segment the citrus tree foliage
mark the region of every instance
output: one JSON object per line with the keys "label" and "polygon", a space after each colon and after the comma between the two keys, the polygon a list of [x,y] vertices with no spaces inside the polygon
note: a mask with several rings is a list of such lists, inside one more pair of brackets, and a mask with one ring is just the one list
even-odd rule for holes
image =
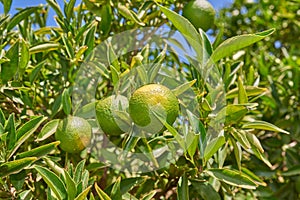
{"label": "citrus tree foliage", "polygon": [[259,99],[259,109],[257,116],[266,121],[271,122],[289,131],[291,135],[280,135],[268,132],[264,133],[257,133],[274,167],[270,170],[257,163],[253,164],[256,173],[266,177],[266,181],[270,182],[266,196],[281,199],[295,199],[299,193],[299,150],[300,128],[299,123],[300,117],[299,96],[300,89],[299,74],[300,70],[299,43],[298,34],[300,30],[299,17],[299,1],[276,1],[260,0],[256,3],[250,1],[236,0],[230,8],[226,8],[220,11],[220,16],[218,21],[225,38],[231,37],[237,34],[270,28],[276,28],[275,32],[268,38],[268,42],[260,42],[253,46],[241,52],[238,61],[243,62],[243,74],[246,78],[250,74],[254,74],[254,79],[246,79],[247,84],[267,88],[269,93]]}
{"label": "citrus tree foliage", "polygon": [[[19,9],[14,16],[9,15],[12,0],[3,0],[4,12],[0,17],[0,104],[0,199],[167,199],[284,198],[295,199],[299,198],[299,124],[299,65],[296,34],[299,29],[297,18],[299,5],[296,1],[287,1],[252,3],[236,1],[233,6],[220,12],[216,24],[216,38],[212,44],[205,31],[195,29],[189,21],[180,15],[186,1],[99,1],[86,0],[82,2],[66,1],[61,8],[55,0],[47,0],[47,4]],[[188,55],[186,60],[165,48],[151,50],[149,44],[119,57],[113,49],[107,48],[104,55],[115,61],[108,65],[100,60],[96,63],[101,75],[93,99],[103,99],[123,89],[119,84],[123,80],[131,80],[129,75],[136,77],[126,89],[134,88],[136,82],[142,85],[156,82],[155,76],[162,75],[159,83],[172,85],[175,80],[181,83],[169,89],[178,97],[181,107],[186,106],[184,98],[179,98],[188,90],[193,92],[196,103],[196,113],[180,111],[185,123],[167,124],[160,111],[152,113],[165,127],[165,131],[145,137],[133,137],[137,127],[131,122],[129,131],[121,136],[107,136],[113,144],[129,152],[143,154],[156,168],[151,171],[126,171],[119,170],[104,162],[97,154],[97,138],[101,138],[95,117],[89,117],[95,105],[83,98],[83,108],[71,102],[77,95],[76,85],[84,61],[94,56],[94,48],[105,43],[109,37],[130,30],[143,27],[167,27],[169,39],[177,31],[183,35],[195,53],[195,58]],[[91,146],[77,154],[70,154],[61,150],[54,136],[60,121],[70,115],[75,115],[86,118],[95,131]],[[171,164],[160,167],[165,161],[163,152],[156,152],[157,148],[168,142],[184,150]],[[47,16],[50,8],[55,11],[55,19],[57,26],[51,27],[47,25]],[[126,120],[128,115],[121,108],[118,117]],[[183,49],[182,40],[174,38],[174,44]],[[215,101],[224,96],[223,104],[217,107]],[[107,151],[105,155],[112,159],[117,156]],[[152,36],[150,30],[140,41]],[[127,167],[132,170],[137,166],[133,163]],[[212,86],[219,86],[220,90],[212,90]],[[89,85],[82,78],[81,85]],[[212,73],[208,80],[206,73]],[[214,85],[216,80],[222,83]]]}

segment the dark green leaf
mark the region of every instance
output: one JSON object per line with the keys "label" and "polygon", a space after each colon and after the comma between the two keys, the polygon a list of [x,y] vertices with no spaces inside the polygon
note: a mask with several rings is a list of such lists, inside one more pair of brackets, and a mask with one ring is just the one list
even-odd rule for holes
{"label": "dark green leaf", "polygon": [[177,200],[189,200],[189,192],[188,179],[185,173],[184,172],[183,176],[181,176],[178,182],[177,188],[177,192],[178,196],[177,195]]}
{"label": "dark green leaf", "polygon": [[110,195],[112,199],[122,199],[121,189],[120,188],[121,177],[119,177],[115,182],[112,189],[111,194],[112,195]]}
{"label": "dark green leaf", "polygon": [[11,61],[7,62],[6,62],[1,65],[1,72],[0,77],[3,83],[5,83],[13,78],[16,73],[18,72],[19,68],[19,45],[20,47],[19,40],[18,40],[10,47],[5,56]]}
{"label": "dark green leaf", "polygon": [[192,186],[197,193],[204,199],[202,200],[221,200],[221,198],[220,196],[214,188],[208,183],[195,180],[191,180],[191,182]]}

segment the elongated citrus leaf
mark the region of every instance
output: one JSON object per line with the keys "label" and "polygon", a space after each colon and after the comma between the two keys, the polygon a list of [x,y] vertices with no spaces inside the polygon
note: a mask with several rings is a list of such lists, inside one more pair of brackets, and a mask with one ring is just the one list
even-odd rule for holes
{"label": "elongated citrus leaf", "polygon": [[52,120],[45,124],[42,129],[38,135],[37,139],[35,140],[38,141],[42,141],[46,139],[55,133],[59,122],[59,119],[54,119],[56,120]]}
{"label": "elongated citrus leaf", "polygon": [[66,186],[66,190],[68,195],[68,199],[75,199],[77,193],[77,189],[76,184],[70,175],[65,169],[64,171],[64,181]]}
{"label": "elongated citrus leaf", "polygon": [[8,138],[7,136],[8,143],[7,141],[8,145],[8,149],[12,149],[15,144],[17,140],[17,137],[15,125],[15,114],[13,113],[11,114],[10,114],[4,128],[4,132],[8,132]]}
{"label": "elongated citrus leaf", "polygon": [[[267,91],[267,89],[266,88],[262,88],[253,86],[244,86],[246,93],[248,97],[252,96],[256,96],[265,94]],[[229,99],[234,98],[238,96],[238,88],[235,88],[233,89],[228,92],[227,91],[226,98]]]}
{"label": "elongated citrus leaf", "polygon": [[197,31],[193,25],[189,22],[189,20],[180,15],[173,11],[161,5],[158,5],[159,7],[162,11],[173,24],[183,35],[188,37],[187,39],[189,40],[190,44],[197,43],[197,41],[200,45],[202,43],[200,39],[200,37]]}
{"label": "elongated citrus leaf", "polygon": [[74,178],[74,179],[77,184],[81,181],[82,181],[82,175],[84,170],[85,164],[85,162],[87,161],[84,160],[80,161],[77,165],[75,169]]}
{"label": "elongated citrus leaf", "polygon": [[262,153],[264,152],[264,150],[259,140],[255,135],[248,132],[246,132],[246,136],[249,142],[252,147],[252,148],[256,148],[258,150]]}
{"label": "elongated citrus leaf", "polygon": [[0,2],[3,2],[4,12],[6,14],[8,14],[10,10],[12,2],[12,0],[5,0]]}
{"label": "elongated citrus leaf", "polygon": [[0,177],[6,176],[10,174],[13,174],[18,173],[25,168],[30,165],[35,161],[38,159],[35,157],[28,157],[26,158],[19,159],[12,161],[6,162],[0,165]]}
{"label": "elongated citrus leaf", "polygon": [[41,52],[50,51],[57,50],[60,46],[60,44],[56,43],[45,43],[31,47],[30,48],[29,50],[30,54],[40,53]]}
{"label": "elongated citrus leaf", "polygon": [[85,200],[92,186],[90,186],[88,187],[79,194],[74,200]]}
{"label": "elongated citrus leaf", "polygon": [[5,83],[13,78],[19,69],[19,49],[20,43],[18,39],[10,48],[9,48],[5,55],[8,60],[9,58],[9,62],[6,62],[1,65],[0,81],[4,83]]}
{"label": "elongated citrus leaf", "polygon": [[212,139],[207,145],[204,152],[204,157],[205,161],[208,161],[219,149],[221,147],[225,144],[225,137],[223,136],[219,136],[219,137]]}
{"label": "elongated citrus leaf", "polygon": [[268,185],[263,181],[256,175],[248,169],[244,167],[241,168],[243,169],[241,169],[243,173],[253,180],[257,185],[266,186]]}
{"label": "elongated citrus leaf", "polygon": [[111,198],[98,186],[95,182],[95,188],[98,195],[100,199],[101,200],[111,200]]}
{"label": "elongated citrus leaf", "polygon": [[7,26],[7,29],[8,31],[12,29],[23,20],[27,18],[27,17],[35,12],[39,7],[28,7],[20,11],[12,17],[12,18]]}
{"label": "elongated citrus leaf", "polygon": [[262,161],[269,167],[272,168],[272,165],[268,159],[265,155],[265,154],[260,151],[254,146],[252,144],[252,149],[251,149],[255,156]]}
{"label": "elongated citrus leaf", "polygon": [[57,197],[57,198],[61,200],[66,199],[67,195],[67,191],[63,182],[56,174],[52,172],[48,169],[40,166],[36,166],[34,167],[41,176],[43,179],[47,184],[50,189],[54,192]]}
{"label": "elongated citrus leaf", "polygon": [[210,63],[215,63],[219,61],[221,59],[225,57],[230,55],[236,51],[246,47],[259,41],[265,38],[271,34],[276,30],[274,29],[270,29],[268,30],[254,34],[247,34],[233,37],[226,40],[218,46],[212,54],[210,59]]}
{"label": "elongated citrus leaf", "polygon": [[100,28],[103,33],[104,36],[107,36],[108,35],[111,28],[112,20],[112,9],[109,3],[106,4],[101,7],[100,13],[101,17]]}
{"label": "elongated citrus leaf", "polygon": [[238,77],[238,100],[239,104],[241,104],[248,103],[248,99],[247,94],[242,81],[241,77]]}
{"label": "elongated citrus leaf", "polygon": [[17,154],[17,158],[33,157],[38,157],[38,158],[46,155],[56,149],[57,147],[60,143],[59,141],[56,141],[54,142],[40,146],[29,151],[23,152],[19,154]]}
{"label": "elongated citrus leaf", "polygon": [[62,100],[63,110],[66,115],[69,115],[71,113],[72,105],[71,98],[67,89],[65,89],[62,94]]}
{"label": "elongated citrus leaf", "polygon": [[22,39],[20,39],[20,52],[19,67],[21,69],[25,69],[27,67],[30,57],[29,52],[29,48],[25,41]]}
{"label": "elongated citrus leaf", "polygon": [[189,192],[188,179],[185,173],[184,172],[183,176],[181,176],[178,182],[177,189],[177,195],[178,193],[177,198],[179,200],[189,200]]}
{"label": "elongated citrus leaf", "polygon": [[115,182],[112,189],[111,194],[112,195],[110,195],[112,199],[122,199],[122,196],[120,188],[121,177],[119,177]]}
{"label": "elongated citrus leaf", "polygon": [[17,133],[17,140],[10,152],[9,157],[10,158],[15,152],[26,140],[32,136],[32,135],[37,129],[41,124],[41,123],[47,119],[47,118],[43,116],[39,116],[27,122],[17,130],[16,135]]}
{"label": "elongated citrus leaf", "polygon": [[272,131],[277,132],[281,132],[286,134],[290,134],[290,133],[270,123],[263,121],[255,121],[253,122],[249,122],[243,125],[243,128],[258,129]]}
{"label": "elongated citrus leaf", "polygon": [[230,132],[235,139],[239,142],[244,149],[250,149],[251,147],[251,146],[246,135],[246,134],[247,133],[242,130],[231,129],[233,130]]}
{"label": "elongated citrus leaf", "polygon": [[205,172],[211,176],[230,185],[247,189],[256,189],[256,188],[258,185],[252,180],[241,172],[233,170],[227,169],[215,169],[213,168],[206,171]]}
{"label": "elongated citrus leaf", "polygon": [[46,0],[46,1],[53,9],[56,13],[60,19],[64,19],[62,18],[64,17],[60,7],[56,1],[54,0]]}

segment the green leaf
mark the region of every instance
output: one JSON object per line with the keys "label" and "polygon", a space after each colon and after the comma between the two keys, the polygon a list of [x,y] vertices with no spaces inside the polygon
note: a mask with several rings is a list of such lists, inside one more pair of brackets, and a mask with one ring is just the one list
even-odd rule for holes
{"label": "green leaf", "polygon": [[244,149],[250,149],[251,147],[251,146],[247,138],[246,132],[242,130],[231,129],[233,130],[231,131],[230,132],[235,139],[239,142]]}
{"label": "green leaf", "polygon": [[230,139],[233,149],[237,165],[239,170],[241,170],[241,166],[242,152],[240,145],[236,143],[236,142],[231,136]]}
{"label": "green leaf", "polygon": [[216,169],[212,168],[205,171],[208,175],[212,176],[217,179],[230,185],[247,189],[256,189],[257,185],[255,182],[241,172],[235,170],[225,169]]}
{"label": "green leaf", "polygon": [[46,155],[56,149],[57,147],[60,143],[59,141],[56,141],[54,142],[40,146],[31,150],[17,154],[17,157],[18,159],[28,157],[36,157],[38,158]]}
{"label": "green leaf", "polygon": [[178,182],[177,189],[177,200],[189,200],[189,192],[188,179],[185,173],[180,177],[180,178]]}
{"label": "green leaf", "polygon": [[130,20],[131,20],[140,25],[143,26],[145,25],[132,10],[130,10],[125,6],[120,3],[118,3],[118,10],[121,15]]}
{"label": "green leaf", "polygon": [[115,182],[112,189],[111,194],[112,195],[110,195],[112,199],[122,199],[122,196],[120,188],[121,177],[119,177]]}
{"label": "green leaf", "polygon": [[243,85],[243,83],[241,77],[238,77],[238,103],[241,104],[248,103],[248,99],[246,91]]}
{"label": "green leaf", "polygon": [[70,115],[72,106],[71,98],[69,94],[68,89],[65,89],[62,94],[62,102],[63,110],[66,115]]}
{"label": "green leaf", "polygon": [[[262,95],[266,93],[267,91],[267,89],[266,88],[262,88],[254,86],[244,86],[246,93],[248,97],[253,96]],[[237,88],[235,88],[226,93],[226,97],[227,99],[231,99],[237,97],[238,97],[238,93],[239,89]]]}
{"label": "green leaf", "polygon": [[103,36],[107,36],[109,33],[111,28],[112,20],[112,9],[109,3],[108,3],[104,5],[103,4],[100,11],[101,19],[100,25],[100,29],[103,33]]}
{"label": "green leaf", "polygon": [[252,149],[251,149],[255,156],[262,161],[269,167],[272,168],[272,165],[265,155],[254,146],[252,144]]}
{"label": "green leaf", "polygon": [[206,163],[219,149],[220,148],[225,144],[225,138],[224,136],[220,136],[218,137],[217,137],[211,140],[207,145],[204,152],[204,159]]}
{"label": "green leaf", "polygon": [[4,12],[6,16],[9,12],[11,7],[12,1],[13,0],[5,0],[1,2],[3,2]]}
{"label": "green leaf", "polygon": [[248,129],[246,128],[251,129],[259,129],[271,131],[277,132],[281,132],[286,134],[290,134],[290,133],[270,123],[263,121],[257,121],[259,120],[253,122],[249,122],[243,125],[243,128]]}
{"label": "green leaf", "polygon": [[38,159],[35,157],[26,157],[28,158],[19,159],[12,161],[6,162],[0,165],[0,177],[6,176],[10,174],[13,174],[18,173],[22,170],[30,165]]}
{"label": "green leaf", "polygon": [[53,120],[52,120],[46,123],[43,127],[38,135],[36,140],[37,142],[42,141],[46,139],[55,133],[58,125],[59,123],[59,119],[55,119]]}
{"label": "green leaf", "polygon": [[0,109],[0,124],[1,122],[2,126],[5,126],[6,119],[4,114],[1,108]]}
{"label": "green leaf", "polygon": [[41,176],[48,186],[54,192],[57,197],[57,198],[61,200],[66,199],[67,195],[67,191],[63,182],[56,174],[52,172],[48,169],[40,166],[36,166],[34,167]]}
{"label": "green leaf", "polygon": [[60,7],[56,1],[54,0],[46,0],[46,1],[53,9],[56,13],[60,19],[63,19],[64,17]]}
{"label": "green leaf", "polygon": [[13,112],[12,114],[10,114],[8,119],[6,123],[4,128],[4,132],[8,132],[8,138],[7,136],[8,142],[7,141],[8,146],[8,149],[12,149],[15,144],[17,140],[17,137],[15,125],[15,116]]}
{"label": "green leaf", "polygon": [[78,195],[75,199],[76,200],[85,200],[92,186],[90,186],[88,187]]}
{"label": "green leaf", "polygon": [[10,61],[8,62],[3,63],[1,66],[1,70],[0,77],[3,83],[5,83],[13,78],[16,73],[18,72],[19,68],[19,48],[20,44],[18,39],[10,48],[9,48],[5,55]]}
{"label": "green leaf", "polygon": [[65,181],[66,189],[68,196],[68,200],[72,200],[75,199],[77,192],[76,184],[72,178],[71,177],[69,173],[65,170],[64,171],[64,175],[63,173]]}
{"label": "green leaf", "polygon": [[95,182],[95,188],[98,195],[100,199],[101,200],[111,200],[111,198],[98,186]]}
{"label": "green leaf", "polygon": [[70,21],[70,20],[72,17],[74,13],[74,8],[76,1],[77,0],[71,0],[67,3],[65,3],[65,8],[64,12],[65,10],[65,15],[68,21]]}
{"label": "green leaf", "polygon": [[221,59],[225,57],[230,55],[236,51],[246,47],[259,41],[265,38],[271,34],[276,30],[274,29],[270,29],[268,30],[254,34],[247,34],[233,37],[226,40],[217,47],[213,53],[210,58],[210,62],[209,64],[218,62]]}
{"label": "green leaf", "polygon": [[47,118],[43,116],[39,116],[27,122],[18,129],[16,133],[17,135],[17,140],[10,152],[9,157],[10,158],[15,152],[26,140],[32,136],[32,135],[40,125],[41,123],[47,119]]}
{"label": "green leaf", "polygon": [[14,15],[11,19],[8,25],[7,26],[7,30],[10,31],[12,29],[23,20],[25,19],[39,9],[41,7],[28,7],[24,9],[23,9]]}
{"label": "green leaf", "polygon": [[29,62],[30,57],[29,52],[29,48],[25,41],[22,39],[20,39],[20,53],[19,68],[21,69],[25,69],[27,66]]}
{"label": "green leaf", "polygon": [[204,200],[221,200],[221,198],[217,191],[208,183],[202,181],[194,180],[190,180],[192,187],[203,199]]}
{"label": "green leaf", "polygon": [[74,181],[78,184],[81,180],[82,182],[82,176],[84,169],[86,160],[85,162],[85,160],[81,160],[77,165],[75,169],[74,177]]}
{"label": "green leaf", "polygon": [[248,132],[246,132],[246,136],[248,140],[251,145],[252,148],[256,148],[258,150],[262,153],[264,152],[264,150],[259,140],[255,135]]}
{"label": "green leaf", "polygon": [[158,5],[159,7],[162,11],[173,24],[184,36],[187,36],[187,40],[191,43],[190,44],[196,43],[200,44],[202,43],[200,39],[199,35],[197,31],[193,25],[187,19],[173,11],[161,5]]}
{"label": "green leaf", "polygon": [[39,53],[41,52],[57,50],[60,46],[60,44],[56,43],[42,43],[44,44],[40,44],[29,48],[30,55],[31,54]]}

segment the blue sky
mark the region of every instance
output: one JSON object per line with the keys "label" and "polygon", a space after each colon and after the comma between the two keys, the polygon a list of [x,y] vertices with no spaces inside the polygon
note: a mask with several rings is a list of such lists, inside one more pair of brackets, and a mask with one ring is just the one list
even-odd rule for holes
{"label": "blue sky", "polygon": [[[16,8],[22,8],[32,6],[36,6],[42,4],[46,4],[46,0],[13,0],[12,3],[12,5],[10,13],[13,14],[16,12]],[[230,5],[233,1],[234,0],[208,0],[214,7],[217,10],[223,7]],[[53,16],[55,15],[54,11],[51,9],[49,13],[49,24],[47,25],[55,25],[55,21],[53,20]],[[58,3],[62,6],[64,1],[62,0],[57,0]],[[0,13],[3,13],[3,7],[1,3],[0,4]],[[78,3],[81,1],[77,0],[77,4]],[[66,0],[68,1],[70,0]]]}

